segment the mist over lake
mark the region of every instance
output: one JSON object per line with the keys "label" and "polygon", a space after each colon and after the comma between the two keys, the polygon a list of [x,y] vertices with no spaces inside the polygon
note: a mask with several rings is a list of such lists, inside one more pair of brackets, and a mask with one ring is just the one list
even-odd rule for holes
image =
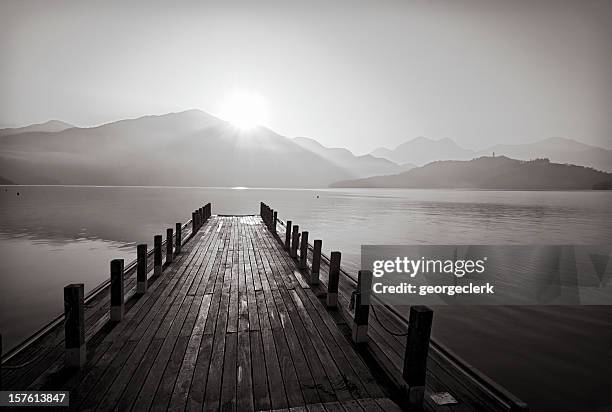
{"label": "mist over lake", "polygon": [[[291,219],[309,232],[313,239],[323,239],[323,252],[342,250],[342,264],[349,272],[358,270],[361,244],[593,244],[610,244],[612,240],[612,192],[527,192],[377,189],[257,189],[137,187],[2,186],[0,190],[0,257],[5,263],[0,279],[4,285],[0,293],[1,328],[7,348],[15,345],[48,321],[51,315],[62,313],[62,286],[71,282],[85,282],[86,292],[108,278],[110,258],[123,258],[129,261],[135,258],[135,244],[146,242],[152,244],[153,234],[164,234],[165,228],[188,219],[194,204],[212,202],[213,214],[256,214],[261,200],[274,205],[281,219]],[[573,406],[583,404],[596,384],[593,377],[602,366],[595,356],[609,345],[612,327],[612,310],[608,307],[519,308],[515,307],[435,307],[434,337],[527,401],[537,411],[538,401],[544,399],[549,408],[554,398],[559,410],[574,410]],[[584,391],[572,385],[578,378]]]}

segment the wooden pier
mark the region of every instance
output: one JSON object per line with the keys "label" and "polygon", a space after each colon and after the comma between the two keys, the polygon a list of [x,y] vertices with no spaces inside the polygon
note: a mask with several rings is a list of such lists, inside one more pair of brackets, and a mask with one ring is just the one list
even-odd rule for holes
{"label": "wooden pier", "polygon": [[[278,212],[261,203],[260,215],[238,216],[212,215],[210,203],[193,212],[191,221],[166,231],[166,241],[156,236],[153,251],[139,244],[137,259],[126,266],[121,259],[111,262],[109,280],[84,297],[81,284],[72,284],[64,289],[66,312],[2,358],[1,390],[70,390],[70,410],[194,410],[377,411],[410,410],[461,411],[475,410],[492,411],[528,410],[526,405],[429,338],[432,311],[428,308],[412,308],[410,324],[390,307],[361,305],[355,282],[367,282],[368,272],[361,273],[358,278],[341,270],[341,253],[321,254],[322,240],[309,243],[308,232],[278,218]],[[457,403],[439,406],[431,397],[432,393],[451,393]]]}

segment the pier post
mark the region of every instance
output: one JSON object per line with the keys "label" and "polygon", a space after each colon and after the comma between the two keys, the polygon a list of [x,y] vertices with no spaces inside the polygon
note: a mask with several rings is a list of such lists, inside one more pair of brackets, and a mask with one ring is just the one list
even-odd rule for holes
{"label": "pier post", "polygon": [[212,215],[211,210],[211,202],[207,203],[205,207],[206,215],[206,219],[208,220],[211,216]]}
{"label": "pier post", "polygon": [[294,225],[292,229],[292,238],[290,256],[293,258],[297,258],[297,253],[299,241],[299,225]]}
{"label": "pier post", "polygon": [[198,208],[199,216],[200,227],[203,226],[205,220],[204,216],[204,212],[203,207]]}
{"label": "pier post", "polygon": [[328,283],[328,289],[327,293],[326,302],[327,307],[332,308],[337,307],[338,297],[338,289],[340,268],[341,254],[338,250],[331,253],[330,258],[329,272]]}
{"label": "pier post", "polygon": [[173,236],[174,238],[173,229],[171,228],[167,228],[166,243],[166,263],[170,263],[173,262]]}
{"label": "pier post", "polygon": [[175,248],[175,255],[177,255],[181,252],[182,242],[182,225],[179,221],[179,223],[176,223],[175,227],[176,227]]}
{"label": "pier post", "polygon": [[263,202],[260,202],[260,216],[263,216],[264,204]]}
{"label": "pier post", "polygon": [[308,246],[308,242],[309,232],[307,231],[303,231],[301,236],[300,251],[300,256],[299,263],[298,267],[301,269],[307,269],[307,262]]}
{"label": "pier post", "polygon": [[192,212],[192,235],[196,235],[195,234],[197,230],[197,224],[196,213],[194,212]]}
{"label": "pier post", "polygon": [[137,294],[142,294],[146,293],[147,289],[147,244],[138,244],[137,247]]}
{"label": "pier post", "polygon": [[272,230],[274,236],[278,235],[277,234],[277,228],[276,230],[277,224],[277,211],[274,211],[273,215]]}
{"label": "pier post", "polygon": [[70,368],[80,368],[85,365],[86,359],[85,331],[84,316],[84,284],[71,284],[64,287],[64,309],[65,319],[64,323],[65,333],[65,365]]}
{"label": "pier post", "polygon": [[357,291],[355,294],[355,309],[352,327],[352,339],[354,343],[362,343],[367,342],[368,338],[367,334],[368,330],[369,304],[369,298],[371,290],[372,280],[372,272],[368,270],[360,270],[358,273],[358,278]]}
{"label": "pier post", "polygon": [[290,249],[291,239],[292,225],[292,221],[288,220],[286,223],[285,246],[284,244],[286,250],[289,251]]}
{"label": "pier post", "polygon": [[318,240],[314,240],[312,266],[310,272],[310,278],[309,283],[312,285],[319,285],[319,277],[321,256],[322,240],[316,239]]}
{"label": "pier post", "polygon": [[162,235],[155,235],[154,238],[154,275],[159,277],[162,273]]}
{"label": "pier post", "polygon": [[124,315],[124,259],[113,259],[110,264],[110,271],[111,281],[110,288],[111,296],[110,319],[111,321],[118,322],[122,320]]}
{"label": "pier post", "polygon": [[404,391],[407,399],[410,406],[421,406],[424,398],[427,361],[433,315],[433,311],[429,308],[425,306],[414,306],[410,307],[409,324],[404,360],[403,377],[405,384]]}

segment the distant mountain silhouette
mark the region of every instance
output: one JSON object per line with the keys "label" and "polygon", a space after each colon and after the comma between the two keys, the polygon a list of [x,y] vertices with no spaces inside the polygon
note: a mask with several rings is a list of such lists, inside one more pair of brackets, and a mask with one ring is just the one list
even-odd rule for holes
{"label": "distant mountain silhouette", "polygon": [[557,137],[553,137],[532,143],[516,145],[497,145],[476,153],[480,156],[485,155],[490,155],[494,152],[499,155],[504,155],[509,157],[523,160],[527,160],[537,158],[548,158],[552,161],[560,163],[567,163],[592,167],[596,169],[612,172],[612,151],[602,148],[581,143],[571,139]]}
{"label": "distant mountain silhouette", "polygon": [[1,175],[0,177],[0,185],[12,185],[16,183],[12,181],[2,177]]}
{"label": "distant mountain silhouette", "polygon": [[600,188],[603,183],[612,181],[612,174],[581,166],[553,163],[546,159],[540,159],[529,161],[524,161],[513,159],[503,156],[497,157],[483,157],[467,161],[437,161],[399,174],[387,176],[378,176],[362,179],[336,182],[330,187],[433,188],[482,189],[517,190],[589,190],[595,188]]}
{"label": "distant mountain silhouette", "polygon": [[[358,177],[374,171],[378,173],[399,170],[399,166],[370,156],[356,157],[349,153],[339,156],[331,155],[325,150],[307,148],[264,127],[259,127],[249,131],[241,131],[227,122],[199,110],[188,111],[119,121],[92,128],[72,128],[53,133],[33,132],[8,135],[0,138],[0,175],[24,184],[50,183],[112,185],[242,186],[257,187],[325,187],[333,181]],[[366,171],[360,171],[361,164]]]}
{"label": "distant mountain silhouette", "polygon": [[307,150],[319,155],[325,159],[342,168],[348,171],[356,177],[366,177],[379,174],[392,174],[407,169],[389,160],[369,155],[356,156],[346,148],[329,148],[322,145],[314,139],[303,137],[297,137],[292,140]]}
{"label": "distant mountain silhouette", "polygon": [[392,150],[385,148],[379,148],[370,153],[375,156],[385,158],[400,164],[410,163],[417,165],[421,165],[438,160],[460,160],[472,158],[474,153],[470,150],[462,148],[449,138],[435,140],[424,137],[418,137],[401,144]]}
{"label": "distant mountain silhouette", "polygon": [[497,145],[481,150],[475,151],[463,148],[450,139],[435,140],[421,137],[403,143],[393,150],[382,148],[376,149],[371,155],[388,159],[400,164],[408,162],[418,165],[423,165],[438,160],[468,160],[476,157],[489,156],[494,153],[499,156],[505,156],[520,160],[530,160],[540,158],[548,158],[553,162],[574,164],[591,167],[600,170],[612,172],[612,150],[602,148],[581,143],[571,139],[556,137],[546,139],[531,143],[510,145]]}
{"label": "distant mountain silhouette", "polygon": [[60,121],[56,120],[51,120],[44,123],[30,125],[25,127],[11,128],[0,129],[0,136],[14,135],[14,134],[34,132],[57,132],[65,130],[74,127],[73,125]]}

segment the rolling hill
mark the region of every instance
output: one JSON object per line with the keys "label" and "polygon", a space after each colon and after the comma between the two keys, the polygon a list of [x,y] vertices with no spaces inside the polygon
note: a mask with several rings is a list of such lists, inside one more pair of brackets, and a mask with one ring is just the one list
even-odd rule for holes
{"label": "rolling hill", "polygon": [[503,156],[497,157],[483,157],[467,161],[437,161],[399,174],[336,182],[330,187],[373,188],[437,188],[460,189],[534,190],[589,190],[595,188],[603,188],[602,185],[612,180],[612,174],[599,171],[587,167],[564,164],[552,163],[547,159],[540,159],[529,161],[524,161],[513,159]]}

